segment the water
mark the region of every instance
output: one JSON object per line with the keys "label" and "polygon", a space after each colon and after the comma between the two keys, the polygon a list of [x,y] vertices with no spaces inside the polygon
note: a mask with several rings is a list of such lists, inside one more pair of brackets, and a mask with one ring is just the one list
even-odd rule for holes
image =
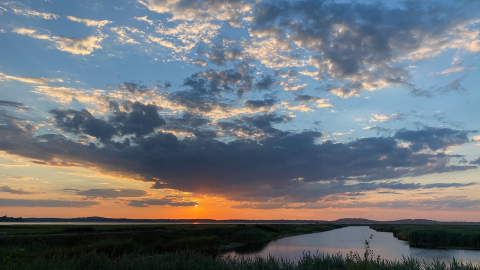
{"label": "water", "polygon": [[457,261],[470,262],[480,265],[480,251],[476,250],[450,250],[417,248],[409,247],[407,242],[399,240],[394,237],[392,233],[384,232],[377,232],[366,226],[362,226],[356,227],[352,226],[325,232],[288,237],[274,241],[261,245],[243,246],[227,253],[225,255],[251,257],[260,256],[265,257],[270,254],[278,258],[287,258],[295,261],[302,256],[303,252],[308,251],[313,254],[318,253],[338,254],[339,252],[345,255],[351,251],[358,252],[362,257],[365,250],[364,242],[373,234],[370,245],[375,255],[379,255],[383,258],[391,260],[401,260],[403,256],[419,259],[421,261],[432,262],[434,259],[445,262],[451,261],[454,257]]}

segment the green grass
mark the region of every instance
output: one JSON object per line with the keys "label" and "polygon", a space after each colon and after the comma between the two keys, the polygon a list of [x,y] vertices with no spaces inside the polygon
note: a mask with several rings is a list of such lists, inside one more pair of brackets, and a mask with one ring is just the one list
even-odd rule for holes
{"label": "green grass", "polygon": [[371,228],[377,231],[391,232],[399,239],[408,241],[409,245],[413,247],[436,248],[474,249],[480,249],[480,226],[468,225],[461,225],[457,226],[449,225],[372,225]]}

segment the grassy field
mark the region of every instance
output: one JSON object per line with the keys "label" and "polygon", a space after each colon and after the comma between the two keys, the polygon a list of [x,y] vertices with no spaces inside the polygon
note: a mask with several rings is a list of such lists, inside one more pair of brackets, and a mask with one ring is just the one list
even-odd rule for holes
{"label": "grassy field", "polygon": [[126,256],[136,256],[145,257],[174,252],[192,252],[216,256],[223,250],[247,244],[262,243],[287,236],[326,231],[342,227],[341,225],[323,224],[260,224],[255,225],[217,224],[169,224],[165,225],[97,225],[91,226],[69,225],[0,225],[0,232],[7,232],[8,236],[0,236],[0,270],[2,265],[41,261],[48,261],[55,258],[70,259],[80,254],[84,254],[117,260]]}
{"label": "grassy field", "polygon": [[480,249],[480,226],[460,225],[462,226],[446,225],[372,225],[371,228],[377,231],[386,232],[391,232],[399,239],[407,241],[411,247],[435,248],[464,249]]}

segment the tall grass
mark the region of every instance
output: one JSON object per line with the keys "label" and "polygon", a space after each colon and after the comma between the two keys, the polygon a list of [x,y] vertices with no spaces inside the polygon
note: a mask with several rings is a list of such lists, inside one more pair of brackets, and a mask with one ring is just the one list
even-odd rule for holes
{"label": "tall grass", "polygon": [[172,269],[185,270],[218,270],[241,270],[245,269],[294,270],[332,269],[343,270],[389,270],[393,269],[404,270],[480,270],[478,266],[453,261],[447,264],[440,262],[426,263],[410,258],[405,258],[399,261],[391,261],[378,258],[366,258],[357,254],[351,254],[344,257],[340,254],[330,255],[305,253],[298,261],[294,261],[270,256],[263,258],[216,257],[208,256],[197,253],[179,252],[171,253],[150,255],[138,254],[130,254],[115,258],[96,253],[83,253],[73,257],[56,257],[49,259],[39,258],[29,262],[21,261],[5,261],[1,269],[10,270],[69,270],[74,269],[93,270],[111,269],[116,270],[149,270],[157,269],[168,270]]}
{"label": "tall grass", "polygon": [[271,225],[184,227],[154,229],[124,232],[100,232],[96,229],[77,229],[75,233],[68,235],[45,235],[4,237],[0,239],[0,270],[40,270],[44,269],[67,270],[93,270],[112,269],[116,270],[191,269],[234,270],[251,269],[288,270],[292,269],[311,270],[315,269],[362,270],[372,269],[377,270],[403,269],[426,270],[480,270],[479,266],[453,261],[449,264],[439,262],[425,263],[408,257],[398,261],[389,261],[375,256],[370,248],[370,240],[365,240],[365,254],[351,253],[345,256],[340,254],[330,255],[305,253],[296,261],[269,256],[265,258],[259,257],[254,258],[232,257],[221,255],[218,251],[221,246],[230,242],[251,243],[265,242],[282,236],[326,230],[334,228],[330,226],[312,224],[314,225]]}
{"label": "tall grass", "polygon": [[439,248],[457,248],[480,249],[480,226],[464,226],[426,225],[422,226],[414,225],[399,225],[395,226],[376,225],[369,227],[377,231],[393,232],[394,236],[402,240],[408,241],[409,245],[414,247]]}

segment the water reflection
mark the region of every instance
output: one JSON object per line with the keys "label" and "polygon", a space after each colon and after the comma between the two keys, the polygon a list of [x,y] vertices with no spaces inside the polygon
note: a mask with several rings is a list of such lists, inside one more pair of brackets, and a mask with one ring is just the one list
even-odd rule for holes
{"label": "water reflection", "polygon": [[262,251],[267,247],[269,243],[259,243],[257,244],[252,244],[244,246],[240,246],[234,249],[235,253],[240,255],[249,254],[253,254],[258,253]]}
{"label": "water reflection", "polygon": [[265,257],[270,254],[278,258],[285,258],[296,260],[301,257],[304,252],[336,254],[339,253],[345,255],[352,251],[360,253],[362,256],[365,249],[364,242],[373,234],[370,245],[375,255],[379,255],[383,258],[391,260],[400,260],[405,256],[419,259],[421,261],[431,262],[435,259],[445,262],[451,261],[454,257],[457,261],[470,262],[476,264],[480,264],[480,251],[470,250],[453,250],[431,249],[413,248],[409,247],[407,242],[396,239],[392,233],[382,232],[377,232],[366,226],[359,226],[357,227],[348,227],[326,232],[289,237],[270,242],[263,246],[243,246],[227,253],[227,255],[249,257],[261,256]]}

